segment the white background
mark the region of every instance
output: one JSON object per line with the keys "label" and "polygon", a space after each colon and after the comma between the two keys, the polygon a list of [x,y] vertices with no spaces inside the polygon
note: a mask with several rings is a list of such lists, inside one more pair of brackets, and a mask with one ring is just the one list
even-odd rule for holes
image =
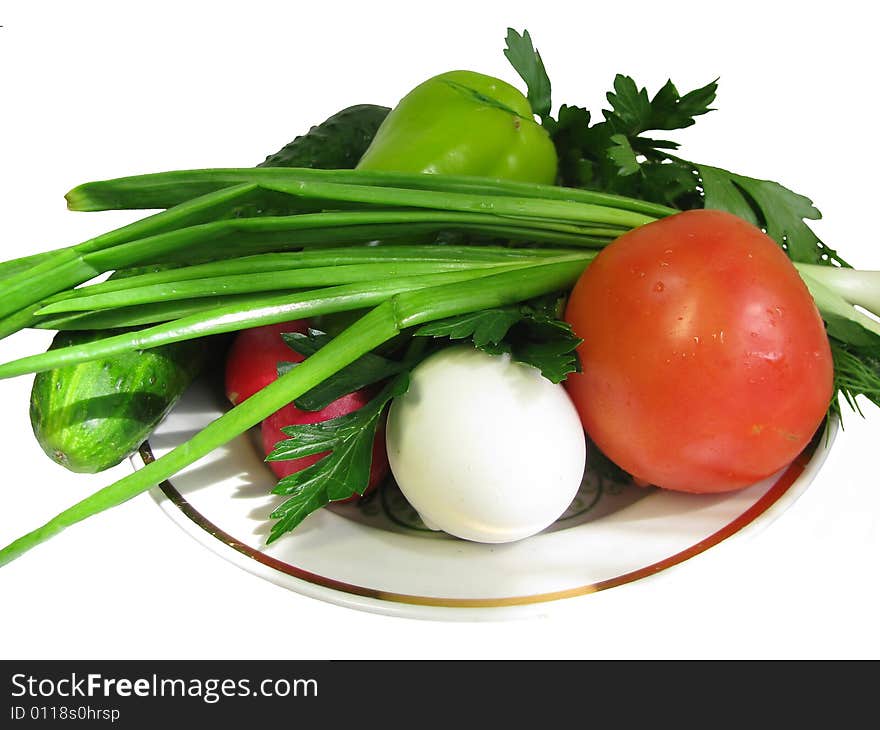
{"label": "white background", "polygon": [[[464,67],[520,83],[501,53],[507,26],[530,29],[552,79],[555,101],[600,108],[615,72],[628,73],[654,91],[670,76],[683,92],[720,76],[717,110],[678,136],[685,157],[781,182],[810,196],[825,215],[815,230],[856,267],[880,269],[876,216],[877,117],[875,28],[860,18],[864,3],[546,2],[342,3],[165,3],[30,2],[0,5],[0,256],[5,259],[79,241],[134,218],[130,214],[66,212],[62,195],[80,181],[175,168],[251,165],[343,106],[363,102],[391,105],[417,82],[442,71]],[[866,405],[866,421],[851,413],[820,475],[796,504],[758,534],[728,542],[654,578],[549,607],[547,616],[510,622],[444,623],[367,614],[302,597],[245,573],[203,548],[171,522],[146,495],[81,524],[0,570],[0,658],[572,658],[879,657],[880,486],[876,468],[880,413]],[[0,382],[0,543],[5,544],[70,504],[130,471],[127,462],[101,475],[71,475],[45,458],[31,435],[27,412],[30,377]],[[2,361],[46,348],[50,334],[26,331],[0,343]]]}

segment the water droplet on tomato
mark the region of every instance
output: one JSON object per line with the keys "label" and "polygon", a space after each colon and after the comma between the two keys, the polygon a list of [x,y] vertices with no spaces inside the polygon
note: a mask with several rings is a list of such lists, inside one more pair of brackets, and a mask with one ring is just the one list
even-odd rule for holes
{"label": "water droplet on tomato", "polygon": [[665,289],[663,281],[659,281],[655,283],[654,287],[654,291],[659,292],[661,292]]}

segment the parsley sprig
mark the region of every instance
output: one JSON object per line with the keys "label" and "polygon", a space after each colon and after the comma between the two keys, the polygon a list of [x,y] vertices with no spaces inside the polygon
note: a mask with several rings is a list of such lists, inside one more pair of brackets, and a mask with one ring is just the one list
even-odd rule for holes
{"label": "parsley sprig", "polygon": [[369,482],[373,447],[377,429],[386,405],[395,397],[405,392],[409,382],[408,373],[403,373],[393,379],[365,406],[351,413],[322,422],[292,426],[281,430],[291,438],[278,442],[266,461],[280,461],[329,452],[326,456],[310,466],[281,479],[273,490],[274,494],[288,496],[286,500],[271,513],[270,518],[277,520],[271,530],[267,543],[271,543],[300,524],[306,516],[331,502],[363,494]]}
{"label": "parsley sprig", "polygon": [[554,383],[561,383],[569,373],[580,372],[582,368],[575,349],[583,341],[575,335],[570,325],[560,319],[561,297],[553,296],[516,305],[493,308],[436,321],[419,328],[415,334],[419,336],[446,337],[455,340],[469,338],[477,348],[494,355],[509,353],[513,359],[538,368],[547,379]]}
{"label": "parsley sprig", "polygon": [[805,221],[817,220],[822,216],[810,199],[776,182],[749,177],[714,166],[691,161],[674,154],[681,146],[674,141],[646,136],[649,132],[682,130],[692,126],[700,116],[713,110],[719,79],[682,95],[670,79],[652,96],[630,76],[618,74],[606,96],[610,108],[602,110],[602,120],[594,122],[590,112],[582,107],[562,105],[555,120],[550,115],[549,78],[527,32],[521,35],[509,29],[506,54],[529,88],[530,98],[546,88],[546,102],[536,111],[555,143],[560,161],[560,181],[563,185],[625,195],[685,210],[703,207],[729,211],[763,228],[796,262],[847,265],[836,252],[823,243]]}

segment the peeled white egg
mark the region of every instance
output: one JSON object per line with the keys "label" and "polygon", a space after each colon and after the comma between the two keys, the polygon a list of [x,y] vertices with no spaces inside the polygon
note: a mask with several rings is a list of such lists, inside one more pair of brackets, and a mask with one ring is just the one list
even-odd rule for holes
{"label": "peeled white egg", "polygon": [[507,355],[491,356],[470,346],[454,346],[437,352],[414,369],[408,391],[393,401],[388,416],[386,439],[390,468],[403,494],[428,526],[471,541],[499,543],[523,539],[548,527],[569,507],[581,484],[586,460],[585,436],[579,417],[564,388],[545,379],[537,369],[511,360]]}

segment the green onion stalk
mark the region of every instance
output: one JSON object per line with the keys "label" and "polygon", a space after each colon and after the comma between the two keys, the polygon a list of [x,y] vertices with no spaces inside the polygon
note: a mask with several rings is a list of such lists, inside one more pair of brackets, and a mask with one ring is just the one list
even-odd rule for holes
{"label": "green onion stalk", "polygon": [[[366,243],[376,240],[408,242],[421,235],[453,231],[517,241],[568,246],[601,247],[625,231],[671,212],[668,208],[610,195],[539,185],[464,178],[351,171],[265,168],[171,172],[91,183],[73,189],[67,196],[72,210],[166,208],[159,213],[74,246],[14,262],[0,276],[0,338],[37,323],[40,302],[110,271],[158,263],[184,264],[302,248]],[[289,202],[290,215],[259,215],[268,194],[276,208],[278,196]],[[256,215],[240,216],[249,209]]]}

